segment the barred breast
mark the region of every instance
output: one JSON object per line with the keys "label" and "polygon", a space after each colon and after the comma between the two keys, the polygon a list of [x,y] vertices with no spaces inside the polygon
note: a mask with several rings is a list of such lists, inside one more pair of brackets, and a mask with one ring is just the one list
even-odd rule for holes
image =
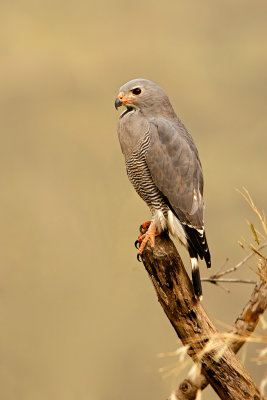
{"label": "barred breast", "polygon": [[169,208],[162,194],[159,190],[154,183],[152,178],[148,167],[146,161],[146,154],[150,144],[150,138],[148,132],[138,145],[137,149],[133,151],[130,157],[126,161],[126,168],[129,179],[136,191],[140,196],[148,205],[153,215],[159,210],[166,216]]}

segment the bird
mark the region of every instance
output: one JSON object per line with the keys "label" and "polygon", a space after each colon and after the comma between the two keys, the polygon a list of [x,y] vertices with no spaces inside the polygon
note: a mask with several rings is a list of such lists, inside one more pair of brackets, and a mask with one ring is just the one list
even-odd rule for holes
{"label": "bird", "polygon": [[146,79],[133,79],[121,86],[115,102],[116,109],[124,105],[126,109],[119,115],[117,130],[122,152],[125,158],[126,170],[129,179],[136,191],[149,207],[151,214],[151,220],[141,224],[138,242],[139,246],[137,258],[141,256],[148,241],[153,249],[155,245],[155,236],[167,231],[187,248],[191,262],[193,288],[196,297],[202,298],[202,289],[198,259],[204,259],[208,268],[211,268],[211,258],[206,236],[204,225],[203,173],[198,151],[192,137],[176,114],[167,95],[163,89],[155,83]]}

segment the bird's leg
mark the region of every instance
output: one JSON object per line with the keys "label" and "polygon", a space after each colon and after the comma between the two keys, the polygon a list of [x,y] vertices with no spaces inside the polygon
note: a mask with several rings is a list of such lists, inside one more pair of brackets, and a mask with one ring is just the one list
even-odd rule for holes
{"label": "bird's leg", "polygon": [[137,257],[138,261],[141,261],[139,257],[142,253],[144,249],[147,242],[148,240],[153,248],[154,247],[155,241],[155,236],[156,236],[162,233],[162,231],[160,231],[156,230],[155,224],[150,221],[147,221],[141,224],[139,229],[140,233],[137,240],[135,242],[135,247],[139,250],[138,253]]}
{"label": "bird's leg", "polygon": [[140,225],[140,226],[139,230],[141,234],[141,235],[138,236],[140,236],[143,234],[145,234],[149,227],[151,223],[151,221],[147,221],[143,223]]}
{"label": "bird's leg", "polygon": [[140,244],[139,250],[138,251],[138,255],[141,255],[148,241],[149,241],[152,248],[155,246],[155,236],[156,236],[162,233],[162,232],[157,230],[156,228],[156,224],[153,222],[151,222],[149,226],[149,227],[144,234],[139,235],[138,241]]}
{"label": "bird's leg", "polygon": [[143,223],[142,223],[139,228],[139,230],[140,232],[138,237],[134,244],[137,249],[139,249],[140,245],[142,241],[141,237],[146,233],[151,223],[151,221],[147,221]]}

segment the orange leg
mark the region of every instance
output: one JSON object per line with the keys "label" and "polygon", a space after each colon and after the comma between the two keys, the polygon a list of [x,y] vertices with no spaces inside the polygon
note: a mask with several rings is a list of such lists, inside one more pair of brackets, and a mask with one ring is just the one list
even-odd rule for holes
{"label": "orange leg", "polygon": [[151,221],[147,221],[143,223],[142,223],[139,229],[142,235],[143,234],[144,234],[148,229],[151,223]]}
{"label": "orange leg", "polygon": [[159,231],[158,232],[154,223],[149,221],[149,227],[147,230],[148,222],[142,224],[140,228],[142,228],[142,227],[146,229],[145,233],[141,233],[138,238],[136,242],[136,244],[139,243],[140,245],[138,252],[137,258],[139,261],[139,257],[142,253],[148,241],[153,249],[154,245],[155,247],[155,236],[159,235],[163,232]]}
{"label": "orange leg", "polygon": [[143,235],[146,233],[151,223],[151,221],[147,221],[143,223],[142,223],[139,228],[140,233],[139,234],[138,238],[135,242],[134,244],[137,249],[139,249],[140,245],[141,244]]}
{"label": "orange leg", "polygon": [[139,234],[137,239],[134,244],[137,249],[139,249],[140,245],[142,241],[142,237],[147,231],[151,223],[151,221],[147,221],[143,223],[142,223],[139,228],[140,233]]}

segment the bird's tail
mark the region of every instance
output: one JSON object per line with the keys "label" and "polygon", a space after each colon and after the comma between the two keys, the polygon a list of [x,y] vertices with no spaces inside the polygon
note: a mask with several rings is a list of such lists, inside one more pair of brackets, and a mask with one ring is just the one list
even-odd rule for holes
{"label": "bird's tail", "polygon": [[[183,226],[185,230],[187,237],[189,248],[190,258],[199,256],[202,261],[203,257],[205,261],[208,268],[212,267],[211,266],[211,258],[204,228],[202,229],[196,229],[194,228],[184,224]],[[190,252],[191,249],[191,254]]]}
{"label": "bird's tail", "polygon": [[207,241],[205,232],[203,232],[202,244],[203,248],[203,256],[205,260],[208,269],[209,268],[211,267],[211,258],[209,249]]}
{"label": "bird's tail", "polygon": [[202,288],[200,274],[199,268],[198,261],[197,257],[191,257],[190,260],[191,260],[192,274],[192,279],[194,290],[195,293],[197,297],[202,297]]}

